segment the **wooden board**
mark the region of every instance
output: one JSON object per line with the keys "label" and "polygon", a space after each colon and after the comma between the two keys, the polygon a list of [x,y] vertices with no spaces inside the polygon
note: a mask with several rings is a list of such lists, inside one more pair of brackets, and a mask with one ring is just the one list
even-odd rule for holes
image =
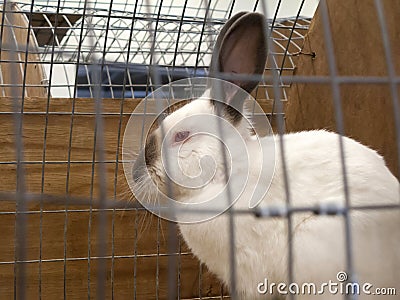
{"label": "wooden board", "polygon": [[[12,3],[5,7],[8,11],[5,16],[4,20],[4,24],[0,24],[2,31],[1,37],[0,58],[0,96],[22,96],[22,84],[25,83],[25,96],[40,96],[45,97],[47,93],[45,78],[45,73],[38,54],[38,48],[36,39],[34,34],[30,31],[29,43],[27,47],[28,32],[28,21],[24,13],[20,11],[16,4]],[[0,8],[0,23],[3,21],[3,5]],[[25,53],[28,52],[27,58]]]}
{"label": "wooden board", "polygon": [[[92,166],[94,146],[95,112],[93,99],[59,99],[34,97],[23,99],[23,138],[26,184],[27,192],[82,197],[97,197],[99,189],[99,176],[97,168]],[[64,291],[70,299],[86,298],[90,288],[91,299],[96,296],[96,259],[90,260],[90,271],[87,257],[90,248],[92,256],[96,256],[98,242],[97,232],[98,212],[89,212],[89,206],[70,205],[68,214],[65,213],[65,205],[45,204],[42,208],[45,212],[40,213],[40,203],[31,203],[29,207],[26,241],[26,259],[33,261],[26,264],[28,299],[37,299],[39,292],[39,273],[40,231],[42,231],[41,246],[41,291],[42,299],[61,299]],[[141,211],[107,211],[107,252],[108,258],[106,297],[111,298],[112,290],[116,299],[133,299],[135,294],[138,299],[154,299],[157,292],[161,300],[166,298],[168,277],[167,223]],[[107,190],[107,198],[126,201],[132,198],[124,177],[122,164],[116,161],[117,156],[121,160],[121,146],[124,129],[131,113],[140,100],[134,99],[103,99],[103,111]],[[16,177],[15,132],[12,99],[3,96],[0,100],[0,192],[16,192]],[[0,226],[4,243],[0,243],[0,299],[10,299],[14,297],[15,203],[11,201],[0,201]],[[181,240],[181,253],[178,257],[180,277],[180,292],[182,299],[204,296],[221,295],[221,285],[192,255]],[[261,101],[262,108],[269,113],[272,109],[272,101]],[[111,266],[112,244],[114,248],[114,267]],[[64,250],[68,260],[65,265],[65,281],[64,276]],[[45,148],[45,164],[41,164]],[[70,154],[69,174],[67,162]],[[72,131],[70,153],[69,142]],[[121,137],[117,134],[121,128]],[[157,272],[160,278],[156,282]]]}
{"label": "wooden board", "polygon": [[[380,26],[373,0],[327,0],[337,71],[339,75],[348,76],[388,76]],[[345,134],[378,151],[385,159],[392,172],[397,176],[399,174],[395,131],[393,103],[388,84],[342,84],[340,88],[341,103],[344,120]],[[331,85],[305,83],[303,84],[293,84],[290,90],[286,112],[286,127],[288,131],[295,131],[326,128],[335,131],[336,127]],[[324,43],[324,33],[321,13],[319,8],[314,17],[303,47],[305,53],[316,52],[316,59],[306,55],[300,56],[297,66],[296,75],[317,76],[330,75],[327,60],[327,54]],[[400,2],[396,0],[385,0],[381,2],[385,9],[385,17],[393,58],[392,64],[398,76],[400,73],[400,28],[398,24],[398,17],[400,13]]]}

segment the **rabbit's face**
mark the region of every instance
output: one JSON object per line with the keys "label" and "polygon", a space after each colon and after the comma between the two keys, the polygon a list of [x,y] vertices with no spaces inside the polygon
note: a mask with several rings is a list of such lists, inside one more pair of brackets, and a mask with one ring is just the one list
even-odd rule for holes
{"label": "rabbit's face", "polygon": [[[201,159],[213,153],[218,153],[218,142],[213,138],[205,133],[209,124],[195,122],[200,118],[209,116],[213,114],[213,107],[209,100],[203,100],[195,100],[185,105],[165,118],[158,128],[152,132],[146,145],[145,153],[146,163],[150,175],[157,183],[162,192],[167,193],[167,184],[173,184],[173,193],[179,195],[186,194],[191,191],[190,183],[185,189],[185,184],[192,178],[200,178],[206,174],[202,174],[201,165]],[[200,188],[201,185],[193,185],[193,189]],[[155,143],[151,147],[150,143]],[[192,112],[196,112],[194,116]]]}
{"label": "rabbit's face", "polygon": [[[228,115],[224,109],[223,117],[219,117],[215,101],[211,100],[207,97],[201,97],[185,104],[166,117],[159,125],[157,120],[146,140],[144,154],[145,168],[135,168],[143,171],[134,175],[135,178],[143,179],[145,169],[161,193],[168,194],[168,184],[173,189],[172,194],[178,199],[200,191],[209,184],[217,182],[223,182],[226,170],[230,168],[232,153],[227,153],[226,145],[227,140],[231,139],[230,144],[235,143],[234,139],[247,140],[250,136],[248,127],[250,123],[236,110],[231,108]],[[226,134],[221,137],[221,131]],[[226,152],[224,157],[222,150]]]}

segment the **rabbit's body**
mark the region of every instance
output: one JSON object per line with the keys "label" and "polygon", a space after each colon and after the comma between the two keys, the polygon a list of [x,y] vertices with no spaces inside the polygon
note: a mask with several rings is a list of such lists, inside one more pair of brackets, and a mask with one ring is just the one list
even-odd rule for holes
{"label": "rabbit's body", "polygon": [[[223,92],[225,102],[221,105],[207,98],[218,93],[211,89],[202,97],[207,100],[195,100],[180,107],[162,121],[165,136],[157,127],[147,136],[143,159],[136,162],[132,172],[139,189],[146,195],[155,194],[149,189],[154,188],[165,193],[169,182],[177,202],[202,204],[220,194],[220,202],[210,208],[236,200],[233,209],[248,209],[254,188],[261,186],[268,190],[259,206],[285,206],[286,197],[280,143],[274,141],[280,137],[270,136],[259,139],[251,133],[244,109],[245,97],[231,88],[216,88],[219,93]],[[288,248],[292,246],[294,279],[297,284],[313,283],[319,288],[321,283],[337,282],[336,273],[346,270],[346,239],[343,215],[330,216],[316,215],[306,212],[292,214],[292,245],[288,245],[287,218],[256,218],[249,210],[248,214],[234,214],[234,250],[236,266],[236,287],[241,299],[271,298],[270,292],[261,296],[257,290],[258,285],[266,280],[270,283],[288,282]],[[338,134],[325,131],[310,131],[283,135],[284,153],[291,203],[295,207],[307,207],[332,203],[338,207],[345,207],[344,181]],[[366,209],[350,211],[351,239],[354,269],[360,283],[370,282],[374,287],[396,287],[400,294],[400,209],[384,210]],[[256,13],[239,13],[230,19],[223,28],[217,40],[212,59],[211,73],[249,74],[252,79],[231,81],[250,93],[259,82],[255,79],[264,72],[266,58],[265,17]],[[374,151],[349,138],[343,137],[344,154],[350,206],[399,204],[400,187],[397,180],[386,167],[383,159]],[[193,224],[179,224],[182,235],[194,254],[229,287],[230,281],[230,237],[228,217],[225,213],[207,221]],[[221,117],[235,128],[238,135],[218,136],[217,125],[213,120]],[[243,193],[233,199],[224,199],[225,170],[228,170],[230,189],[234,190],[244,184]],[[260,177],[260,169],[274,171],[272,182],[267,178]],[[342,294],[333,295],[326,291],[318,297],[325,299],[332,297],[344,298]],[[235,145],[226,152],[228,160],[221,154],[222,144]],[[199,189],[189,185],[193,177],[200,177],[196,183],[205,183]],[[265,165],[269,154],[273,154],[275,149],[275,164]],[[169,164],[168,177],[162,158],[168,159]],[[216,173],[202,172],[211,170],[211,164]],[[212,176],[210,181],[203,174]],[[308,299],[311,295],[305,295],[303,299]]]}
{"label": "rabbit's body", "polygon": [[[285,156],[292,206],[302,207],[336,203],[340,207],[345,204],[343,177],[343,172],[341,167],[338,135],[324,131],[310,131],[284,135]],[[285,218],[269,218],[263,219],[248,215],[236,215],[234,219],[235,225],[235,250],[238,292],[246,299],[266,298],[257,292],[257,285],[267,278],[269,283],[287,282],[288,228]],[[400,211],[356,211],[350,213],[350,218],[352,231],[355,268],[360,283],[368,282],[377,287],[400,287]],[[342,216],[315,216],[310,213],[293,214],[294,269],[295,283],[315,283],[318,288],[321,284],[330,280],[337,282],[336,273],[346,270],[345,257],[345,241],[344,220]],[[386,167],[382,158],[374,151],[349,138],[343,137],[351,206],[391,204],[399,204],[399,183]],[[224,214],[212,220],[197,224],[179,224],[183,237],[195,255],[203,262],[229,286],[230,278],[229,224],[228,216]],[[286,196],[280,152],[277,146],[275,175],[267,195],[259,205],[284,205]],[[248,208],[251,191],[245,191],[232,208]],[[206,199],[222,188],[218,184],[207,186],[198,197]],[[257,153],[249,152],[251,163],[258,164],[260,160]],[[241,180],[241,174],[232,174],[233,180]],[[195,202],[200,200],[192,197],[182,201]],[[242,156],[232,158],[234,162],[240,163]],[[324,294],[324,300],[330,296],[327,290]],[[268,137],[261,141],[269,145]],[[257,174],[249,174],[249,182],[253,176]],[[305,295],[306,300],[311,296]]]}

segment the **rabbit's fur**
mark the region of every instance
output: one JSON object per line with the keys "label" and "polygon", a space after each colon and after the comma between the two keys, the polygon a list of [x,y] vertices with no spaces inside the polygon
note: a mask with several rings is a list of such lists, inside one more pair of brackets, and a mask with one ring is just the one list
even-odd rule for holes
{"label": "rabbit's fur", "polygon": [[[345,199],[343,174],[339,145],[339,135],[321,130],[282,135],[286,151],[284,155],[292,206],[303,207],[332,203],[344,207]],[[256,286],[267,278],[270,283],[288,282],[288,223],[286,218],[257,218],[251,214],[234,215],[236,275],[237,293],[241,299],[272,299],[271,295],[259,295]],[[375,287],[395,287],[400,294],[400,211],[396,210],[353,210],[349,212],[354,270],[360,283],[369,282]],[[293,269],[295,283],[315,283],[318,289],[320,283],[337,282],[336,273],[346,270],[346,256],[345,225],[343,216],[325,216],[315,215],[310,212],[292,214]],[[266,47],[263,33],[264,17],[256,13],[240,13],[232,18],[221,31],[213,54],[211,74],[221,72],[251,74],[263,74],[266,56]],[[385,165],[384,159],[374,151],[347,137],[343,137],[349,200],[352,206],[391,204],[399,204],[400,187],[398,182]],[[181,234],[194,254],[229,287],[230,281],[230,240],[228,217],[226,213],[205,222],[193,224],[179,224]],[[217,171],[211,182],[198,190],[186,190],[177,185],[173,185],[174,195],[178,201],[193,203],[211,197],[219,192],[225,184],[224,163],[219,142],[207,136],[194,136],[182,143],[181,166],[187,174],[195,174],[202,170],[197,160],[207,154],[215,158]],[[258,173],[262,152],[258,150],[257,140],[248,129],[248,119],[237,117],[237,111],[228,111],[223,107],[224,114],[239,131],[248,150],[250,173],[242,172],[231,174],[230,186],[234,186],[248,178],[248,184],[233,208],[248,209],[251,196],[251,182],[257,182]],[[261,138],[261,147],[267,147],[275,142],[275,172],[269,189],[259,206],[284,205],[286,200],[285,183],[280,149],[277,135]],[[160,189],[165,191],[167,179],[161,163],[161,130],[157,127],[147,140],[146,153],[146,163],[149,173]],[[163,126],[166,133],[188,115],[205,113],[216,115],[217,107],[213,102],[198,99],[186,104],[165,118]],[[206,123],[183,123],[171,131],[201,132]],[[257,82],[232,81],[249,92],[254,89]],[[233,150],[231,154],[233,164],[241,164],[244,154]],[[343,294],[331,295],[326,291],[320,298],[343,299]],[[166,158],[170,147],[175,146],[172,142],[166,146]],[[227,104],[234,99],[227,94]],[[144,176],[135,176],[136,180],[142,180]],[[311,295],[305,295],[303,299],[310,299]],[[372,300],[378,296],[368,296]],[[258,184],[270,184],[262,181]],[[179,170],[174,171],[179,177]]]}

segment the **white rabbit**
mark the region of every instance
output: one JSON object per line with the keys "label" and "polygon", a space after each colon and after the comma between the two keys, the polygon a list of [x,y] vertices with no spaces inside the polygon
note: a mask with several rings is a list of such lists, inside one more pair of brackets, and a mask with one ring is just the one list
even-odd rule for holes
{"label": "white rabbit", "polygon": [[[239,168],[233,170],[229,184],[233,187],[247,181],[245,188],[231,209],[248,209],[252,191],[250,186],[258,180],[260,162],[263,158],[256,139],[249,130],[249,122],[242,114],[228,106],[234,102],[240,107],[245,100],[226,90],[226,106],[222,106],[222,116],[237,128],[249,154],[249,173],[240,171],[244,155],[240,150],[233,150],[227,167],[221,151],[220,142],[214,137],[197,133],[205,131],[210,124],[206,122],[179,122],[195,113],[216,115],[218,106],[212,101],[196,100],[186,103],[161,121],[167,138],[162,139],[161,128],[154,128],[147,139],[145,151],[145,163],[151,178],[162,192],[167,190],[167,178],[162,162],[162,155],[173,162],[175,153],[172,149],[179,146],[179,170],[172,164],[172,173],[177,177],[181,171],[187,176],[194,176],[204,168],[204,163],[198,162],[205,156],[213,157],[216,171],[211,180],[198,188],[187,189],[175,182],[172,186],[174,195],[182,203],[196,203],[214,196],[225,186],[225,168],[237,163]],[[342,207],[345,203],[343,173],[337,134],[321,130],[282,135],[285,151],[284,156],[292,205],[297,208],[332,203]],[[236,291],[240,299],[271,299],[280,295],[275,288],[274,293],[259,294],[258,289],[266,287],[261,283],[288,283],[288,223],[286,218],[258,218],[250,214],[234,214],[234,248],[236,267]],[[394,287],[400,294],[400,209],[382,210],[350,210],[349,215],[352,237],[352,249],[354,269],[359,283],[371,283],[370,292],[375,292],[375,288]],[[344,217],[340,215],[332,216],[303,212],[292,214],[293,279],[297,284],[314,283],[318,291],[323,283],[338,282],[336,276],[338,272],[346,270]],[[254,78],[263,73],[266,59],[266,40],[264,36],[264,17],[257,13],[239,13],[229,20],[220,33],[213,53],[211,74],[226,73],[252,74]],[[349,197],[351,206],[399,204],[400,189],[398,180],[388,170],[382,157],[374,151],[347,137],[343,138]],[[179,224],[182,236],[195,255],[229,287],[231,275],[229,219],[226,213],[207,221],[193,224]],[[284,205],[286,200],[285,183],[279,143],[276,143],[276,162],[274,175],[268,192],[259,205],[263,207]],[[135,164],[132,176],[142,189],[147,187],[143,166]],[[256,87],[257,81],[233,80],[235,84],[250,92]],[[326,286],[325,293],[316,297],[324,299],[343,299],[343,293],[330,294]],[[266,147],[280,138],[275,135],[261,138],[261,148]],[[316,296],[301,295],[296,298],[308,299]],[[209,91],[201,98],[205,98],[213,91]],[[258,184],[270,184],[261,180]],[[361,290],[360,298],[366,297]],[[377,295],[366,298],[376,299]]]}

